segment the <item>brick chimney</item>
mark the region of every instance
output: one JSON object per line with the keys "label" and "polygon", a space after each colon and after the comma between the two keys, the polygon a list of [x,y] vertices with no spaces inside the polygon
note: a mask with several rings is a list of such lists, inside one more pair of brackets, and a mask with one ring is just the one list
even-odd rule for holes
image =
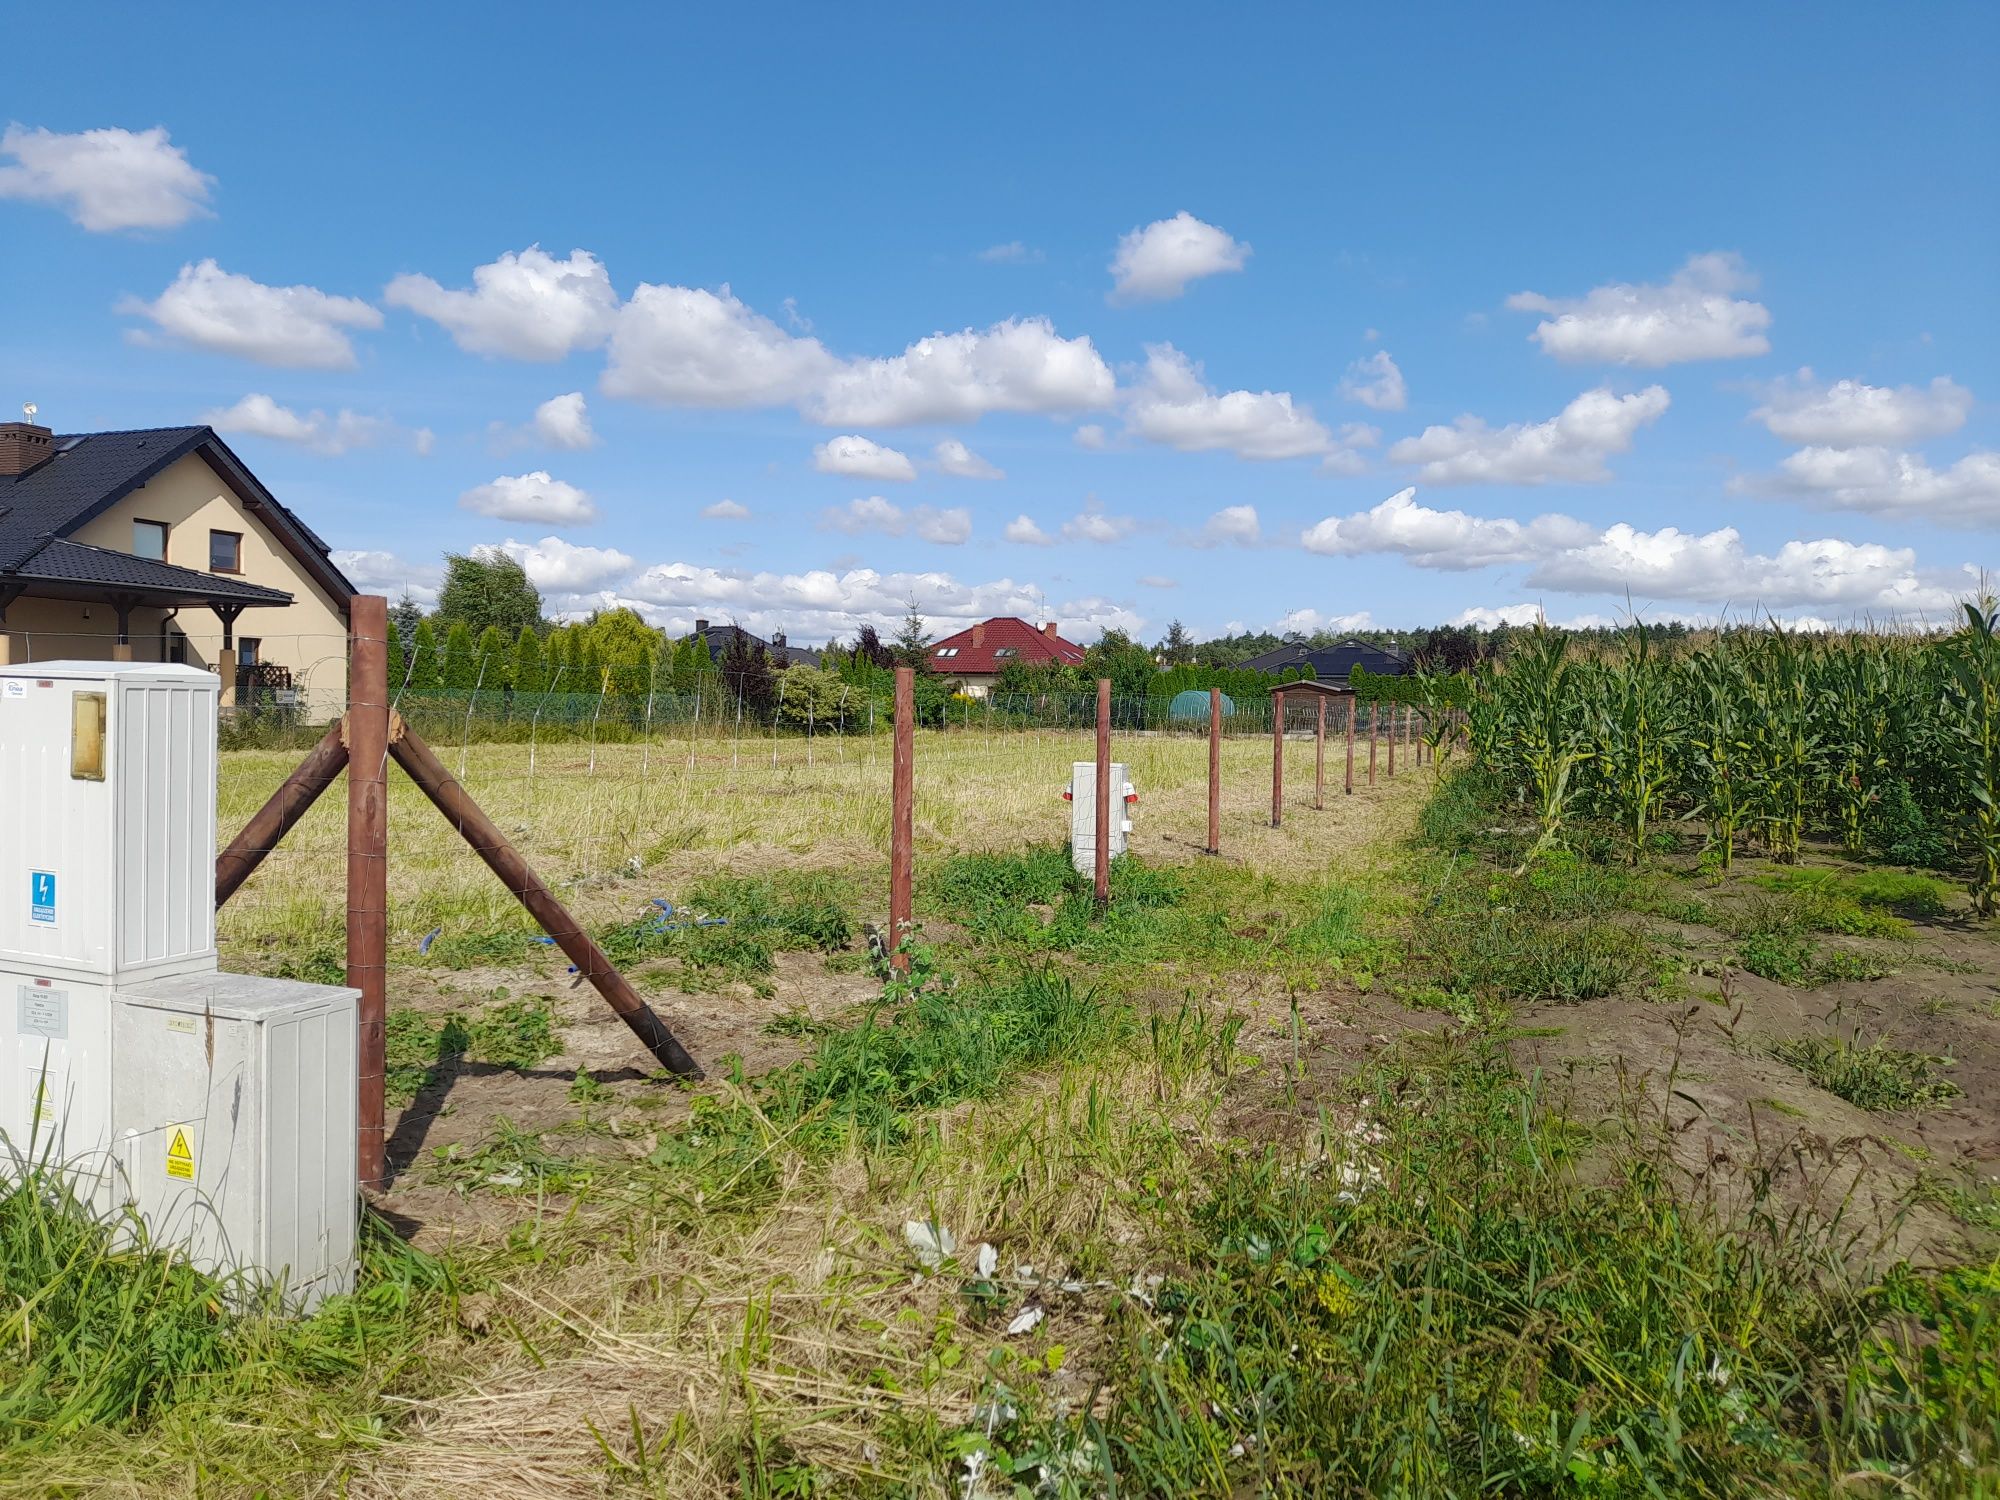
{"label": "brick chimney", "polygon": [[1049,621],[1044,624],[1042,628],[1044,635],[1052,641],[1059,638],[1058,623],[1054,621]]}
{"label": "brick chimney", "polygon": [[52,430],[29,422],[12,421],[0,424],[0,477],[18,476],[51,457],[54,451]]}
{"label": "brick chimney", "polygon": [[703,618],[697,618],[694,622],[693,628],[696,635],[706,635],[709,625],[709,621]]}
{"label": "brick chimney", "polygon": [[985,622],[978,622],[971,628],[971,645],[975,648],[982,647],[985,631]]}

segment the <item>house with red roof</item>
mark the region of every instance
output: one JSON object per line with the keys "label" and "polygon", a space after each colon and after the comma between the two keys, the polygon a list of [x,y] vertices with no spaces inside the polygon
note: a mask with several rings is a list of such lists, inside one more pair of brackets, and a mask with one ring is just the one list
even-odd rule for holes
{"label": "house with red roof", "polygon": [[1080,666],[1085,658],[1084,649],[1060,637],[1055,621],[1038,628],[1017,617],[1001,617],[983,621],[935,643],[930,649],[927,666],[932,673],[957,679],[966,695],[983,699],[994,687],[1009,662],[1037,663],[1052,662],[1068,666]]}

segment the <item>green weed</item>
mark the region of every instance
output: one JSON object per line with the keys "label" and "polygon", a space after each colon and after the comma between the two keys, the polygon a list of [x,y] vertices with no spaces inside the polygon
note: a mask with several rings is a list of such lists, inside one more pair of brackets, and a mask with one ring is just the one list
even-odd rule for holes
{"label": "green weed", "polygon": [[1874,1111],[1908,1110],[1943,1103],[1963,1093],[1953,1082],[1940,1076],[1939,1069],[1950,1066],[1950,1060],[1895,1048],[1878,1039],[1865,1047],[1842,1035],[1789,1039],[1772,1047],[1773,1055],[1802,1072],[1818,1086],[1863,1109]]}

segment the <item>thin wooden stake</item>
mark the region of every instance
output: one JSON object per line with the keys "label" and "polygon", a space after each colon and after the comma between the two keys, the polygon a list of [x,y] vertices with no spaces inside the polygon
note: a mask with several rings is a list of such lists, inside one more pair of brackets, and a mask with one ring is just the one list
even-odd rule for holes
{"label": "thin wooden stake", "polygon": [[905,973],[910,965],[903,949],[913,924],[912,897],[914,668],[903,666],[895,669],[892,771],[892,812],[888,942],[892,966]]}
{"label": "thin wooden stake", "polygon": [[1347,698],[1345,721],[1345,771],[1344,794],[1352,795],[1354,788],[1355,760],[1355,740],[1357,699],[1350,693]]}

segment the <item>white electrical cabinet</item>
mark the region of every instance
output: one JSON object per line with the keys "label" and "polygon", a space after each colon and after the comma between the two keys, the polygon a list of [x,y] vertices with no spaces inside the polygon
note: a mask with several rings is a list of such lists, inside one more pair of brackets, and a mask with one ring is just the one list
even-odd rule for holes
{"label": "white electrical cabinet", "polygon": [[127,1193],[156,1238],[183,1246],[194,1264],[210,1272],[249,1267],[282,1284],[288,1301],[307,1306],[352,1287],[356,1241],[357,991],[280,980],[212,973],[174,976],[118,991],[112,1015],[112,1048],[117,1059],[146,1059],[145,1066],[119,1068],[112,1108],[116,1164]]}
{"label": "white electrical cabinet", "polygon": [[213,968],[217,678],[204,670],[168,664],[50,662],[0,670],[0,965],[39,972],[90,975],[111,981]]}
{"label": "white electrical cabinet", "polygon": [[[1073,867],[1081,874],[1094,874],[1096,842],[1095,815],[1096,765],[1094,761],[1074,762],[1069,790],[1071,817],[1070,843]],[[1127,812],[1136,795],[1125,764],[1113,762],[1109,767],[1112,798],[1110,822],[1109,856],[1114,859],[1126,853],[1132,824]]]}
{"label": "white electrical cabinet", "polygon": [[217,972],[214,933],[217,679],[203,670],[167,665],[55,661],[0,669],[0,1177],[42,1165],[60,1170],[79,1200],[108,1216],[136,1208],[154,1242],[179,1246],[200,1269],[281,1285],[290,1305],[307,1307],[353,1284],[356,1243],[357,991]]}

